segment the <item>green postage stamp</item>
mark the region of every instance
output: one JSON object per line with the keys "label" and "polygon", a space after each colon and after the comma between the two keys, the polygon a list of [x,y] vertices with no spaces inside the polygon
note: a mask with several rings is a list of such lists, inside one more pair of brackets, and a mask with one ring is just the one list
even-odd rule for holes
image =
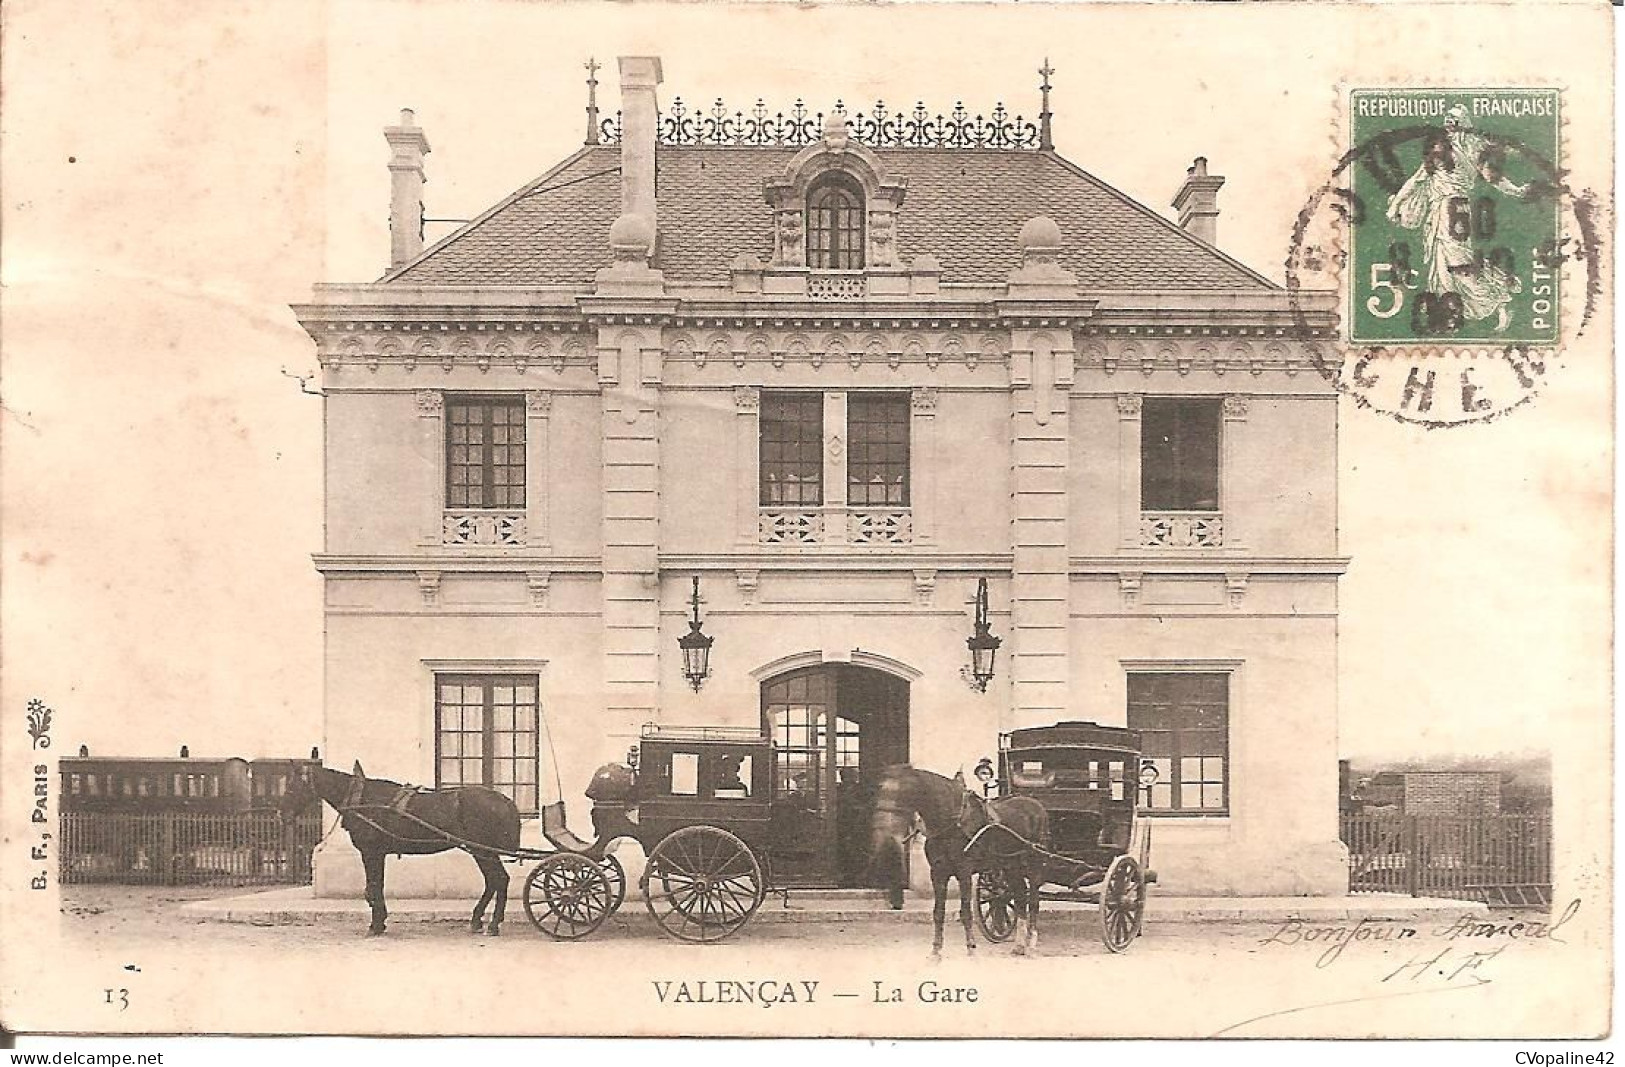
{"label": "green postage stamp", "polygon": [[1350,100],[1351,141],[1358,158],[1351,175],[1348,338],[1351,343],[1378,346],[1429,344],[1555,345],[1559,338],[1560,233],[1560,98],[1556,89],[1394,89],[1353,89]]}

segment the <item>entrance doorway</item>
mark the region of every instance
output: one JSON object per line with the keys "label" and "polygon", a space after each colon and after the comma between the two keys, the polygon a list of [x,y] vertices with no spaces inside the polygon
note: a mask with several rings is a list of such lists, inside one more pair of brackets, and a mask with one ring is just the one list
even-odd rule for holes
{"label": "entrance doorway", "polygon": [[844,664],[825,664],[792,671],[761,683],[762,726],[775,742],[776,827],[776,878],[788,885],[814,887],[865,885],[868,863],[868,835],[875,783],[883,767],[909,761],[909,682],[876,669]]}

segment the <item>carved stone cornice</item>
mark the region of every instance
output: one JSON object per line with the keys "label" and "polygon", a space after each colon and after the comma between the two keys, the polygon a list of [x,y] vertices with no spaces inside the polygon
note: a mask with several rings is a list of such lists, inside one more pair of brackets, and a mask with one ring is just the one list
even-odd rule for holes
{"label": "carved stone cornice", "polygon": [[1137,372],[1146,377],[1159,373],[1186,376],[1196,373],[1222,376],[1230,372],[1258,376],[1269,370],[1293,376],[1323,361],[1336,361],[1338,357],[1329,348],[1310,342],[1274,339],[1262,340],[1213,337],[1133,336],[1086,336],[1079,339],[1074,363],[1077,370],[1099,370],[1108,375]]}

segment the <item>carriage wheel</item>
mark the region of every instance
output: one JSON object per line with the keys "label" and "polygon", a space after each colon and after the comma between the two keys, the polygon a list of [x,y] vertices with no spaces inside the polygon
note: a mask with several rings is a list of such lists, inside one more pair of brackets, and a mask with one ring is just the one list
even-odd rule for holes
{"label": "carriage wheel", "polygon": [[744,927],[765,897],[765,883],[759,862],[748,845],[729,831],[709,826],[692,826],[676,831],[660,841],[649,856],[643,882],[645,901],[650,913],[668,934],[687,941],[716,942]]}
{"label": "carriage wheel", "polygon": [[1017,914],[1015,896],[1003,871],[998,869],[976,872],[973,878],[976,920],[981,931],[990,942],[1001,943],[1010,939],[1016,928]]}
{"label": "carriage wheel", "polygon": [[527,914],[538,929],[554,939],[571,940],[582,938],[596,930],[616,906],[615,892],[602,866],[583,856],[572,853],[558,853],[542,861],[530,874],[525,884],[524,903]]}
{"label": "carriage wheel", "polygon": [[624,868],[615,856],[606,853],[600,863],[600,867],[604,874],[612,894],[609,912],[614,914],[624,901],[627,886]]}
{"label": "carriage wheel", "polygon": [[1115,953],[1124,951],[1141,931],[1146,896],[1144,877],[1138,862],[1128,855],[1122,855],[1113,860],[1101,885],[1100,909],[1103,942],[1109,950]]}

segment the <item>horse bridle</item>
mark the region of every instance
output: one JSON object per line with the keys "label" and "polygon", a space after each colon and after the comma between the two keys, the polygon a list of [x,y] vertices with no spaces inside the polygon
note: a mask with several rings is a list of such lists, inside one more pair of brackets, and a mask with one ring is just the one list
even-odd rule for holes
{"label": "horse bridle", "polygon": [[884,805],[877,803],[872,810],[874,814],[883,814],[897,817],[907,822],[910,828],[903,837],[901,844],[906,847],[916,838],[925,834],[921,821],[912,810],[902,809]]}

